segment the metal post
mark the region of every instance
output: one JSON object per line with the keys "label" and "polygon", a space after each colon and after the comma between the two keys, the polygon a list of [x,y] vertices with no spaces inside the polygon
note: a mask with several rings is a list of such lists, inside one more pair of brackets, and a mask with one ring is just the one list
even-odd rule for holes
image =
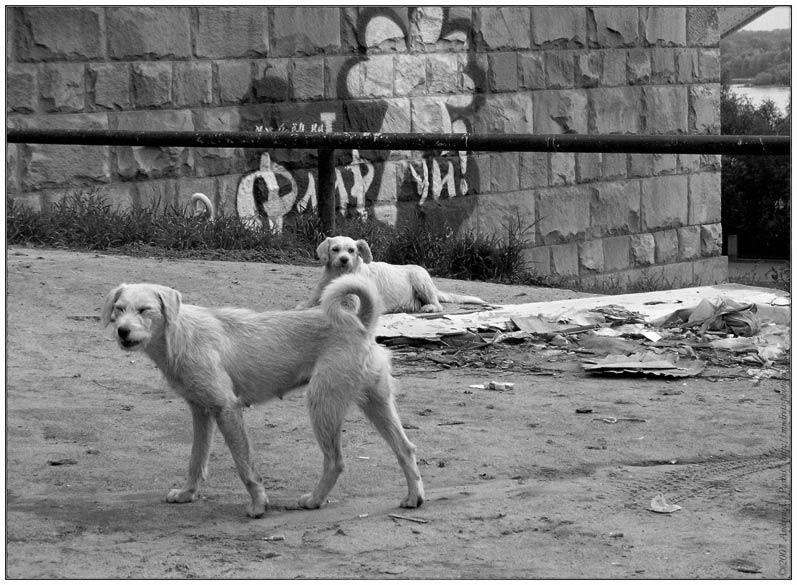
{"label": "metal post", "polygon": [[334,150],[327,148],[318,148],[318,191],[317,195],[318,213],[321,223],[324,235],[329,236],[335,236],[335,191]]}

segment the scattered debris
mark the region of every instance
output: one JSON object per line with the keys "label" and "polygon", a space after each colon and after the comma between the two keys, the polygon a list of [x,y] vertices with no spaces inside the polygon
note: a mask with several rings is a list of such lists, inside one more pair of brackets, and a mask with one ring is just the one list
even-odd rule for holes
{"label": "scattered debris", "polygon": [[61,458],[63,459],[49,460],[46,462],[51,466],[71,465],[75,465],[78,463],[77,460],[70,458]]}
{"label": "scattered debris", "polygon": [[273,542],[280,541],[284,541],[285,539],[285,535],[281,534],[277,534],[275,535],[267,536],[263,538],[264,541]]}
{"label": "scattered debris", "polygon": [[583,360],[582,367],[590,373],[608,373],[615,374],[634,373],[657,376],[679,377],[696,376],[705,369],[705,362],[698,360],[673,360],[664,358],[654,352],[633,354],[629,356],[621,355],[610,355],[600,360]]}
{"label": "scattered debris", "polygon": [[469,385],[469,388],[500,391],[512,390],[516,384],[509,382],[501,382],[492,381],[482,384],[477,384]]}
{"label": "scattered debris", "polygon": [[729,566],[733,569],[739,572],[751,574],[757,574],[762,572],[762,567],[755,562],[740,558],[736,558],[729,561]]}
{"label": "scattered debris", "polygon": [[593,409],[589,408],[576,408],[575,411],[578,414],[589,414],[593,412]]}
{"label": "scattered debris", "polygon": [[401,520],[405,520],[417,523],[425,524],[428,523],[428,520],[420,518],[401,515],[393,513],[389,513],[388,516],[395,519]]}
{"label": "scattered debris", "polygon": [[657,513],[662,513],[667,514],[672,513],[683,508],[675,504],[671,504],[667,502],[662,494],[659,494],[651,500],[650,507],[651,510]]}

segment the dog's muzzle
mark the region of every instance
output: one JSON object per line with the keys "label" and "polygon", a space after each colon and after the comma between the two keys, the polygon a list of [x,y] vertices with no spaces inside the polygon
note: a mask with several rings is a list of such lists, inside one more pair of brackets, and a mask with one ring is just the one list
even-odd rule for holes
{"label": "dog's muzzle", "polygon": [[132,349],[136,347],[140,342],[136,340],[130,339],[130,331],[128,328],[119,326],[117,329],[117,333],[120,346],[126,349]]}

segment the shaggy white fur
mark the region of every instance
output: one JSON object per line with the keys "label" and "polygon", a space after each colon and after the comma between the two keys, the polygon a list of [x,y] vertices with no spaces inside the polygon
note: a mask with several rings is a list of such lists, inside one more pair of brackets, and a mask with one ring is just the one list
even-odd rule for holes
{"label": "shaggy white fur", "polygon": [[439,312],[443,310],[441,302],[458,303],[488,304],[479,297],[459,295],[442,291],[437,288],[428,272],[423,267],[415,265],[395,265],[383,262],[374,262],[370,247],[365,240],[356,240],[345,236],[327,237],[317,248],[317,254],[324,264],[323,274],[309,300],[299,305],[299,308],[307,308],[318,305],[325,289],[332,281],[345,274],[359,274],[367,277],[377,286],[386,313],[407,312]]}
{"label": "shaggy white fur", "polygon": [[379,296],[373,284],[361,277],[351,276],[340,279],[326,290],[320,300],[320,309],[261,313],[235,308],[207,308],[183,303],[179,291],[155,284],[122,284],[108,293],[102,313],[103,325],[113,324],[119,346],[125,350],[143,350],[157,365],[175,391],[187,401],[192,411],[194,435],[187,480],[182,488],[170,490],[166,501],[177,503],[190,502],[196,497],[198,486],[205,479],[215,420],[225,438],[240,476],[252,499],[246,513],[254,518],[264,515],[268,502],[261,478],[255,468],[242,414],[244,406],[264,402],[306,385],[310,419],[324,457],[322,477],[313,491],[300,497],[299,504],[307,509],[322,506],[343,468],[341,448],[341,427],[349,407],[356,402],[394,451],[408,483],[408,493],[401,507],[418,507],[424,500],[424,489],[415,457],[415,448],[404,432],[394,403],[389,352],[375,342],[373,331],[380,312]]}

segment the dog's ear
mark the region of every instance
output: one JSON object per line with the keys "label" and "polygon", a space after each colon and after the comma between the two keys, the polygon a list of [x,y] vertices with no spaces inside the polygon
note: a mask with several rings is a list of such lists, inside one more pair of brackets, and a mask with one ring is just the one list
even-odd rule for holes
{"label": "dog's ear", "polygon": [[330,237],[327,237],[324,241],[319,244],[316,251],[317,255],[324,265],[328,263],[329,257]]}
{"label": "dog's ear", "polygon": [[118,299],[126,285],[125,284],[121,284],[110,291],[106,297],[104,303],[101,313],[101,323],[104,328],[111,322],[111,320],[114,305]]}
{"label": "dog's ear", "polygon": [[181,293],[174,289],[167,287],[159,287],[157,292],[161,307],[161,313],[166,324],[173,323],[176,319],[180,309],[181,303]]}
{"label": "dog's ear", "polygon": [[372,262],[373,258],[370,248],[368,244],[365,240],[361,239],[356,242],[356,245],[358,253],[364,262],[367,264]]}

